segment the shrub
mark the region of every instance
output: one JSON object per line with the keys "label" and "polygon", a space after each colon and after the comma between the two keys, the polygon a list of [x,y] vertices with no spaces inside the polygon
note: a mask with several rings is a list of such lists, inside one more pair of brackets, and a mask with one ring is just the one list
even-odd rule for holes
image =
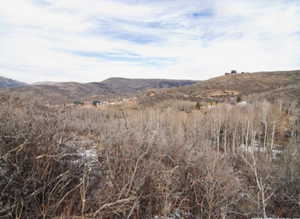
{"label": "shrub", "polygon": [[[287,116],[296,116],[292,109],[287,113],[275,104],[265,103],[248,104],[244,107],[221,104],[207,111],[205,115],[200,111],[195,110],[195,103],[186,101],[170,101],[154,106],[133,111],[125,108],[110,108],[98,110],[94,108],[71,107],[51,108],[30,103],[16,106],[13,102],[0,104],[0,217],[17,218],[49,218],[75,216],[86,218],[152,218],[156,216],[176,218],[243,218],[269,216],[296,217],[299,212],[299,152],[296,147],[299,143],[298,128],[298,120],[288,120]],[[288,143],[281,145],[288,149],[275,160],[272,155],[272,149],[281,142],[282,125],[292,133]],[[263,152],[250,152],[261,144]]]}

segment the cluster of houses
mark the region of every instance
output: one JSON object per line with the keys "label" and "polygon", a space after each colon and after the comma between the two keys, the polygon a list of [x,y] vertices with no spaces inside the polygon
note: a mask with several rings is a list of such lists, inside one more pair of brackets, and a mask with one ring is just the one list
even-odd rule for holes
{"label": "cluster of houses", "polygon": [[130,104],[135,104],[137,102],[137,98],[135,97],[131,98],[123,98],[119,100],[105,101],[93,101],[93,105],[97,107],[108,105],[113,105]]}
{"label": "cluster of houses", "polygon": [[123,98],[119,100],[112,100],[108,101],[94,100],[91,102],[74,101],[73,104],[74,105],[91,105],[97,107],[112,105],[130,104],[135,104],[137,102],[137,98],[135,97],[131,98]]}

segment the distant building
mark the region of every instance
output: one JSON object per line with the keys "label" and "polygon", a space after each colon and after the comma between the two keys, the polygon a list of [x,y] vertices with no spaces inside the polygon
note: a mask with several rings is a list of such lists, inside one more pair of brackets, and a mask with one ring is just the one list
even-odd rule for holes
{"label": "distant building", "polygon": [[225,75],[229,75],[231,74],[226,72]]}
{"label": "distant building", "polygon": [[92,103],[92,105],[97,106],[104,104],[102,102],[98,100],[94,100]]}

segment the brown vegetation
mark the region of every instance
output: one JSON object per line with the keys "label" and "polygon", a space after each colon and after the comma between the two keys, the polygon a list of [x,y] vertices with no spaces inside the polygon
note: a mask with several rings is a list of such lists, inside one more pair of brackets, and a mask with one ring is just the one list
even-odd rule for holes
{"label": "brown vegetation", "polygon": [[196,103],[188,101],[171,101],[159,103],[151,107],[130,108],[113,106],[102,109],[93,108],[71,107],[48,108],[33,102],[24,102],[8,97],[1,102],[0,119],[0,217],[15,218],[68,218],[75,216],[79,218],[164,218],[224,218],[277,217],[299,217],[300,174],[299,139],[299,113],[293,104],[271,103],[267,101],[239,106],[222,104],[205,111],[196,107]]}
{"label": "brown vegetation", "polygon": [[0,86],[0,93],[6,93],[7,89],[1,89],[4,87],[13,87],[8,90],[10,94],[20,96],[24,98],[33,96],[43,103],[57,104],[71,103],[75,101],[88,101],[90,102],[96,99],[99,100],[106,100],[120,96],[125,97],[133,93],[150,89],[154,89],[175,87],[191,85],[198,81],[182,80],[152,79],[136,79],[116,78],[112,78],[99,82],[84,83],[68,82],[61,83],[51,82],[44,82],[26,86],[20,82],[14,81],[0,77]]}
{"label": "brown vegetation", "polygon": [[[276,72],[264,72],[241,74],[237,74],[222,76],[199,82],[196,84],[189,86],[169,89],[156,95],[155,100],[158,101],[172,99],[180,99],[196,101],[207,101],[207,98],[217,98],[219,102],[226,102],[229,97],[239,95],[248,100],[257,100],[258,97],[261,100],[266,99],[272,102],[280,98],[290,101],[297,100],[300,104],[300,70],[296,71]],[[147,102],[145,99],[143,102]],[[154,100],[147,100],[150,101]]]}

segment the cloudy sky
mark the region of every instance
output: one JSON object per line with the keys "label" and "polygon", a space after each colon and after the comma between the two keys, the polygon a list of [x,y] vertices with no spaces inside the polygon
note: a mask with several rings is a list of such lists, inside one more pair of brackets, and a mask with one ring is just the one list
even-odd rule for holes
{"label": "cloudy sky", "polygon": [[0,9],[0,75],[27,82],[46,81],[100,81],[109,77],[189,79],[201,80],[222,74],[233,69],[240,71],[283,70],[300,69],[300,0],[295,0],[7,0],[2,3]]}

